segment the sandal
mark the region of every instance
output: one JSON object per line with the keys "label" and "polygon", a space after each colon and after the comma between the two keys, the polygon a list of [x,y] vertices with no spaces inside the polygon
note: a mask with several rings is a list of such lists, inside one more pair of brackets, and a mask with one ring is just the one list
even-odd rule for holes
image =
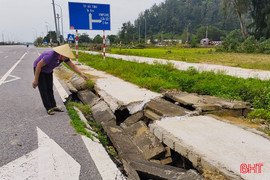
{"label": "sandal", "polygon": [[52,107],[53,111],[61,112],[65,112],[64,111],[62,108],[58,107],[54,107],[53,109]]}
{"label": "sandal", "polygon": [[53,109],[50,109],[46,112],[50,115],[54,115],[55,114]]}

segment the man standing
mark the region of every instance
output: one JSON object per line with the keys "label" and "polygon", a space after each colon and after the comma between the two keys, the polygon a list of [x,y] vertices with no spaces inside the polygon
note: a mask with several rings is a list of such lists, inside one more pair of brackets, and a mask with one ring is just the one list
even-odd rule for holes
{"label": "man standing", "polygon": [[54,115],[56,111],[63,112],[63,109],[60,108],[56,106],[56,102],[54,97],[53,86],[53,69],[58,66],[63,62],[64,62],[74,71],[79,74],[86,80],[88,79],[77,67],[77,66],[73,64],[70,60],[70,58],[75,58],[68,44],[67,44],[53,48],[53,50],[47,51],[41,54],[34,62],[34,68],[35,78],[33,83],[32,84],[33,88],[34,88],[38,87],[44,107],[46,108],[48,114],[50,115]]}

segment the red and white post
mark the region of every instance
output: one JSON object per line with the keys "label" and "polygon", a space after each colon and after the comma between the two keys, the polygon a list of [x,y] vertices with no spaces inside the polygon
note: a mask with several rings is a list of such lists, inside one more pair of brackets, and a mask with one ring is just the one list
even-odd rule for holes
{"label": "red and white post", "polygon": [[78,30],[76,28],[76,63],[78,64],[79,63],[78,60]]}
{"label": "red and white post", "polygon": [[105,30],[103,30],[103,51],[104,61],[105,59]]}

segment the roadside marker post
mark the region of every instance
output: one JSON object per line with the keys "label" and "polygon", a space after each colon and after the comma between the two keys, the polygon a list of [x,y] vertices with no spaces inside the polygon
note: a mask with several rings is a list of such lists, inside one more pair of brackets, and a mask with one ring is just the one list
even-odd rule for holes
{"label": "roadside marker post", "polygon": [[94,4],[86,3],[68,2],[69,7],[69,11],[70,29],[76,29],[76,59],[78,63],[78,30],[102,30],[103,32],[103,54],[105,60],[105,30],[109,30],[111,29],[110,18],[110,5],[106,4]]}
{"label": "roadside marker post", "polygon": [[103,51],[104,61],[105,59],[105,30],[103,30]]}
{"label": "roadside marker post", "polygon": [[79,63],[78,60],[78,30],[76,28],[76,63],[78,64]]}

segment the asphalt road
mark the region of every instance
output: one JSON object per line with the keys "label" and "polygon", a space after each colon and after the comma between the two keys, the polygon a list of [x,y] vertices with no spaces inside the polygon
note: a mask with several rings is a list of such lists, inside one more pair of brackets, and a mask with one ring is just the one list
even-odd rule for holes
{"label": "asphalt road", "polygon": [[[40,150],[36,158],[37,164],[34,160],[36,150],[41,149],[44,139],[47,140],[49,139],[54,148],[58,145],[62,150],[57,152],[65,152],[75,160],[79,166],[79,179],[102,179],[95,165],[86,148],[81,136],[76,133],[74,129],[70,124],[70,119],[66,112],[62,113],[57,113],[53,116],[47,115],[46,111],[42,104],[38,89],[32,89],[32,83],[34,78],[33,71],[33,62],[45,49],[39,49],[32,46],[28,48],[25,46],[0,46],[0,178],[12,179],[10,174],[14,174],[16,170],[10,169],[8,165],[12,163],[16,164],[21,168],[28,162],[30,162],[29,158],[30,154],[33,158],[31,166],[40,166],[38,167],[30,167],[34,171],[28,175],[33,179],[39,171],[47,171],[41,166],[55,166],[48,163],[58,161],[62,164],[66,164],[65,160],[61,163],[64,158],[60,155],[60,160],[56,160],[57,157],[52,152],[53,160],[48,159],[48,151]],[[58,105],[64,106],[57,91],[55,91],[55,97]],[[69,169],[65,169],[67,176],[69,173]],[[18,161],[26,158],[26,162]],[[68,168],[74,169],[71,164]],[[39,138],[43,135],[43,140]]]}

